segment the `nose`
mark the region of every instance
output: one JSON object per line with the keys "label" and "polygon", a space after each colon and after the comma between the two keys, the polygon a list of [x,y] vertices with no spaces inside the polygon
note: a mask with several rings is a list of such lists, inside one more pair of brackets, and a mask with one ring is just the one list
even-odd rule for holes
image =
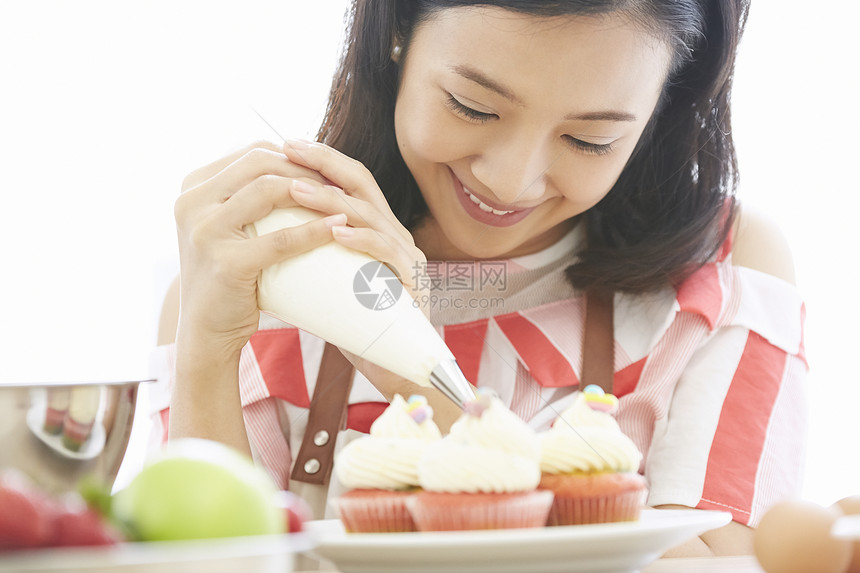
{"label": "nose", "polygon": [[472,174],[501,202],[508,204],[522,204],[539,199],[546,194],[549,175],[554,159],[550,143],[538,135],[522,135],[518,137],[499,137],[472,160]]}

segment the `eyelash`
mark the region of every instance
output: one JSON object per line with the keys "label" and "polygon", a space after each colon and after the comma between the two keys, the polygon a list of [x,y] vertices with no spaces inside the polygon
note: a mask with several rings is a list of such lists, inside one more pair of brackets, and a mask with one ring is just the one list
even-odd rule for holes
{"label": "eyelash", "polygon": [[493,114],[478,111],[466,106],[457,100],[454,96],[449,94],[447,101],[447,104],[450,109],[456,113],[463,116],[472,121],[480,123],[484,123],[497,116]]}
{"label": "eyelash", "polygon": [[[452,95],[449,94],[447,101],[447,106],[455,113],[464,117],[470,121],[478,123],[485,123],[498,116],[494,114],[477,111],[463,104]],[[607,154],[613,151],[613,144],[596,144],[580,140],[568,135],[564,135],[563,138],[568,145],[580,151],[590,154],[602,156]]]}
{"label": "eyelash", "polygon": [[564,138],[568,144],[577,149],[590,154],[601,156],[611,153],[614,148],[612,143],[604,144],[597,144],[584,141],[565,135]]}

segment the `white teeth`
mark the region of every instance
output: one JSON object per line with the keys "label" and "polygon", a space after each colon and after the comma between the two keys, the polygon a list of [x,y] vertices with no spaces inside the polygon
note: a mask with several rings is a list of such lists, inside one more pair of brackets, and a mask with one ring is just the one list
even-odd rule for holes
{"label": "white teeth", "polygon": [[472,202],[479,206],[481,210],[488,213],[492,213],[498,216],[509,214],[515,212],[513,211],[497,210],[484,203],[477,197],[470,192],[467,188],[463,187],[464,191]]}

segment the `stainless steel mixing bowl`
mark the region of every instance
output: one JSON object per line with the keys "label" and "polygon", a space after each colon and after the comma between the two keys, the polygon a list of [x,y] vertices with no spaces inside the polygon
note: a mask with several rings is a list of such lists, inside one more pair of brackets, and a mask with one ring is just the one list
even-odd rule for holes
{"label": "stainless steel mixing bowl", "polygon": [[37,384],[29,383],[0,383],[0,468],[12,467],[22,471],[47,490],[56,493],[74,490],[83,476],[92,476],[108,487],[112,486],[127,448],[134,418],[140,381],[119,381],[115,382],[84,382]]}

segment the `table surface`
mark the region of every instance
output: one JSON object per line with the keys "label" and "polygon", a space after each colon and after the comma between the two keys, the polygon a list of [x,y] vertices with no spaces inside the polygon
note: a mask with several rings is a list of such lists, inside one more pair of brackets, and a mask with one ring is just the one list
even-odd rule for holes
{"label": "table surface", "polygon": [[[738,556],[734,557],[710,557],[688,558],[672,558],[660,559],[642,570],[641,573],[763,573],[764,571],[753,556]],[[317,571],[303,570],[299,569],[294,573],[338,573],[333,570]]]}
{"label": "table surface", "polygon": [[739,556],[733,557],[682,558],[672,558],[660,559],[644,569],[640,573],[722,573],[726,572],[739,573],[764,573],[754,556]]}

